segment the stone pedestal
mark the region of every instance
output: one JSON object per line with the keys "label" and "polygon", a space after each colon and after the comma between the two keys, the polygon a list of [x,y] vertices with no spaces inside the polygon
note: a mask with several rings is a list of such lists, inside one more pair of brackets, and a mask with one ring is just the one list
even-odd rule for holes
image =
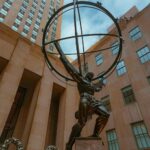
{"label": "stone pedestal", "polygon": [[103,150],[103,146],[102,142],[100,138],[76,138],[75,145],[75,150]]}

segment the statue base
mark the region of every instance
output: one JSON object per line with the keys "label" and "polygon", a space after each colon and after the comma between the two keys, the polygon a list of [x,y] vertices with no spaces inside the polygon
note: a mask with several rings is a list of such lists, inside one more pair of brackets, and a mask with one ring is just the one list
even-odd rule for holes
{"label": "statue base", "polygon": [[76,138],[75,143],[75,150],[102,150],[104,146],[103,147],[102,140],[100,138],[92,137],[87,137],[89,138],[85,137],[87,138]]}

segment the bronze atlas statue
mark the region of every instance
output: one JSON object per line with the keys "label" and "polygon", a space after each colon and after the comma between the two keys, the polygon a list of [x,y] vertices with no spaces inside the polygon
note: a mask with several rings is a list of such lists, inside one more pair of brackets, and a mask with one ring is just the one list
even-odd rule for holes
{"label": "bronze atlas statue", "polygon": [[[89,117],[94,114],[97,114],[98,116],[96,120],[95,129],[94,127],[92,137],[99,137],[99,135],[105,126],[109,118],[109,114],[102,102],[98,100],[96,100],[94,96],[95,92],[100,92],[104,85],[103,79],[109,77],[115,69],[119,61],[121,56],[122,46],[122,37],[120,29],[118,24],[118,20],[115,18],[113,16],[108,10],[103,7],[101,3],[97,2],[97,3],[86,1],[82,1],[74,0],[73,2],[65,5],[57,10],[55,10],[53,15],[48,21],[44,30],[42,46],[43,53],[47,64],[51,71],[56,75],[58,75],[67,82],[76,82],[80,97],[79,107],[77,112],[75,112],[75,116],[77,120],[77,122],[73,127],[68,141],[66,145],[66,150],[71,150],[74,143],[76,137],[80,137],[81,132],[87,121]],[[114,47],[118,47],[118,51],[114,58],[113,62],[107,68],[103,68],[100,74],[95,77],[95,73],[91,71],[87,71],[86,66],[86,56],[90,53],[100,53],[112,48],[112,47],[109,47],[97,50],[98,49],[94,49],[94,51],[86,51],[84,43],[86,37],[93,37],[95,36],[99,37],[102,36],[116,38],[117,43]],[[90,11],[95,10],[91,13],[98,12],[102,13],[106,16],[111,20],[114,25],[114,32],[108,33],[94,33],[90,34],[84,33],[84,28],[82,22],[82,11],[86,9],[90,9]],[[66,37],[58,38],[52,38],[48,41],[48,35],[54,23],[61,17],[63,23],[63,15],[71,11],[70,13],[73,14],[73,25],[74,35]],[[53,65],[53,61],[51,59],[51,55],[55,55],[61,62],[68,73],[68,75],[63,74],[57,70],[57,68]],[[70,39],[74,39],[75,43],[75,47],[70,46],[70,51],[75,48],[77,53],[67,53],[63,47],[62,42]],[[67,55],[76,55],[76,60],[77,64],[75,67],[68,59]],[[50,51],[49,48],[51,46],[55,49],[52,51]],[[82,52],[80,51],[82,46]],[[67,26],[63,28],[68,28]]]}

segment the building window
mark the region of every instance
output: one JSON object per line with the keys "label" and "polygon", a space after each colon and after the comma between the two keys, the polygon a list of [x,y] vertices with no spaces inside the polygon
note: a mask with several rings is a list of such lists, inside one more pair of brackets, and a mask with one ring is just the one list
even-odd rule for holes
{"label": "building window", "polygon": [[109,150],[119,150],[119,146],[117,137],[115,129],[112,130],[108,131],[107,130],[107,134],[108,146]]}
{"label": "building window", "polygon": [[147,79],[150,85],[150,76],[148,77],[147,78]]}
{"label": "building window", "polygon": [[106,97],[102,97],[101,100],[101,101],[104,105],[108,112],[111,112],[111,108],[109,96],[104,96]]}
{"label": "building window", "polygon": [[111,50],[113,55],[117,54],[119,50],[119,46],[118,41],[116,42],[111,45]]}
{"label": "building window", "polygon": [[52,52],[54,48],[53,45],[50,44],[49,46],[49,50]]}
{"label": "building window", "polygon": [[21,9],[19,11],[23,16],[25,12],[25,11]]}
{"label": "building window", "polygon": [[140,122],[132,124],[132,130],[135,137],[136,142],[138,147],[138,149],[142,150],[145,149],[150,148],[150,135],[149,137],[148,132],[143,122]]}
{"label": "building window", "polygon": [[21,18],[18,14],[16,18],[17,19],[20,21],[22,21],[22,16]]}
{"label": "building window", "polygon": [[17,31],[19,26],[20,25],[15,22],[12,27],[13,30]]}
{"label": "building window", "polygon": [[137,54],[141,62],[142,63],[146,63],[144,62],[150,61],[150,49],[146,46],[142,48],[137,51]]}
{"label": "building window", "polygon": [[122,89],[121,89],[123,96],[125,104],[128,104],[134,102],[135,100],[134,92],[133,91],[131,85],[130,85],[126,87],[125,87]]}
{"label": "building window", "polygon": [[50,2],[51,6],[54,6],[54,0],[51,0]]}
{"label": "building window", "polygon": [[56,35],[53,31],[51,34],[51,40],[55,40],[55,37]]}
{"label": "building window", "polygon": [[140,30],[138,26],[134,28],[129,32],[129,34],[130,38],[134,41],[135,41],[140,38],[141,38],[142,35]]}
{"label": "building window", "polygon": [[102,54],[98,54],[95,56],[96,64],[99,65],[103,63],[103,55]]}
{"label": "building window", "polygon": [[[101,82],[103,82],[103,84],[106,84],[107,82],[106,78],[104,77],[106,76],[103,76],[97,79]],[[96,76],[99,76],[103,74],[104,72],[100,73]]]}
{"label": "building window", "polygon": [[124,74],[124,72],[125,74],[127,70],[126,69],[125,64],[123,60],[120,60],[122,61],[118,61],[120,62],[118,63],[116,68],[118,76],[120,76]]}

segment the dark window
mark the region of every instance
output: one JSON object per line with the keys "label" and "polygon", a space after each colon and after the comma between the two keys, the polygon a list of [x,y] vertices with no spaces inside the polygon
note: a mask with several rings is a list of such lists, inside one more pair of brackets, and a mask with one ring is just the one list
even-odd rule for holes
{"label": "dark window", "polygon": [[96,64],[99,65],[103,63],[103,55],[102,54],[98,54],[95,56]]}
{"label": "dark window", "polygon": [[130,84],[129,86],[125,87],[122,89],[121,89],[123,96],[125,104],[128,104],[135,101],[135,98],[134,93]]}
{"label": "dark window", "polygon": [[7,8],[4,4],[2,8],[4,9],[4,10],[8,12],[9,8]]}
{"label": "dark window", "polygon": [[37,0],[32,0],[37,4],[38,4]]}
{"label": "dark window", "polygon": [[50,4],[52,5],[50,6],[54,6],[54,2],[55,1],[51,0]]}
{"label": "dark window", "polygon": [[106,97],[102,97],[101,100],[101,101],[104,105],[108,112],[111,112],[111,108],[109,96],[104,96]]}
{"label": "dark window", "polygon": [[29,28],[30,26],[30,22],[29,24],[26,20],[25,26],[26,24]]}
{"label": "dark window", "polygon": [[40,21],[42,18],[42,17],[38,15],[37,17]]}
{"label": "dark window", "polygon": [[20,26],[16,23],[14,23],[13,26],[15,26],[17,28]]}
{"label": "dark window", "polygon": [[21,21],[22,21],[22,16],[21,18],[18,14],[16,18]]}
{"label": "dark window", "polygon": [[40,5],[41,9],[44,9],[44,6],[42,5]]}
{"label": "dark window", "polygon": [[111,46],[112,53],[113,55],[117,54],[119,50],[119,46],[118,41],[116,42],[114,42]]}
{"label": "dark window", "polygon": [[1,13],[0,19],[1,18],[3,18],[4,20],[5,16],[5,15]]}
{"label": "dark window", "polygon": [[36,9],[36,7],[33,3],[32,6],[32,8]]}
{"label": "dark window", "polygon": [[138,149],[143,150],[148,148],[149,150],[150,146],[150,135],[149,137],[148,132],[144,123],[143,122],[140,122],[132,124],[132,130],[135,137],[136,142],[138,147]]}
{"label": "dark window", "polygon": [[46,4],[45,0],[42,0],[42,4],[46,5],[44,4]]}
{"label": "dark window", "polygon": [[32,16],[28,16],[28,17],[31,21],[33,18]]}
{"label": "dark window", "polygon": [[135,41],[140,38],[141,38],[142,35],[140,30],[138,26],[134,28],[129,32],[130,38],[134,41]]}
{"label": "dark window", "polygon": [[22,5],[26,10],[27,6],[27,5],[23,3]]}
{"label": "dark window", "polygon": [[115,129],[109,131],[107,131],[107,135],[108,145],[108,149],[111,150],[119,150],[119,146],[117,137]]}
{"label": "dark window", "polygon": [[43,10],[39,10],[39,13],[42,14],[43,14]]}
{"label": "dark window", "polygon": [[29,31],[24,28],[23,31],[24,33],[28,34]]}
{"label": "dark window", "polygon": [[11,5],[12,5],[12,2],[10,0],[6,0],[7,3]]}
{"label": "dark window", "polygon": [[36,35],[32,34],[32,38],[35,39],[36,39]]}
{"label": "dark window", "polygon": [[40,23],[37,21],[34,23],[39,26],[40,26]]}
{"label": "dark window", "polygon": [[56,31],[56,27],[54,25],[53,27],[53,31]]}
{"label": "dark window", "polygon": [[34,27],[33,31],[34,30],[36,32],[38,32],[38,29]]}
{"label": "dark window", "polygon": [[141,62],[142,63],[146,63],[144,62],[150,61],[150,49],[146,46],[142,48],[137,51],[137,54]]}
{"label": "dark window", "polygon": [[35,12],[36,11],[30,10],[30,13],[34,14]]}
{"label": "dark window", "polygon": [[21,9],[19,11],[22,15],[23,13],[24,15],[25,11]]}
{"label": "dark window", "polygon": [[118,76],[123,75],[125,72],[126,74],[127,69],[126,71],[126,67],[125,64],[123,60],[119,61],[116,68]]}

